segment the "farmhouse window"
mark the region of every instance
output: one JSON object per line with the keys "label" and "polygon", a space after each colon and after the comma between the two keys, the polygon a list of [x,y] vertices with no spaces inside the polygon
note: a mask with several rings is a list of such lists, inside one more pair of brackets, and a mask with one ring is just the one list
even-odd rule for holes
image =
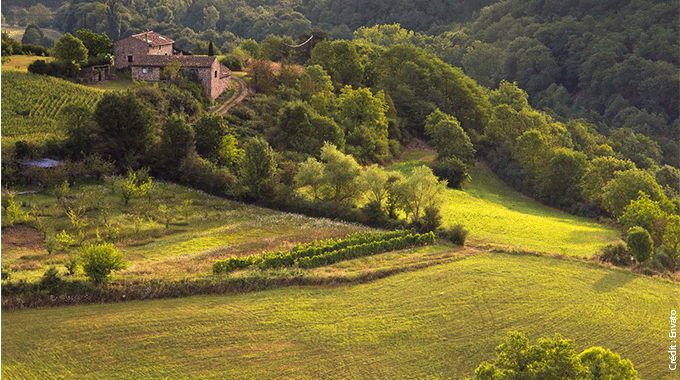
{"label": "farmhouse window", "polygon": [[217,77],[217,71],[215,71],[214,76],[216,79]]}
{"label": "farmhouse window", "polygon": [[142,73],[146,74],[147,72],[147,68],[142,68]]}
{"label": "farmhouse window", "polygon": [[130,64],[133,60],[133,56],[132,55],[128,55],[127,60]]}

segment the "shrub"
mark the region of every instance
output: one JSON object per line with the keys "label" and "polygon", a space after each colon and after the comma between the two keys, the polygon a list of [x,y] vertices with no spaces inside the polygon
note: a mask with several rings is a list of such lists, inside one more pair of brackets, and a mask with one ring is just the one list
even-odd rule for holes
{"label": "shrub", "polygon": [[455,189],[461,189],[464,182],[470,180],[467,166],[463,161],[456,157],[452,157],[436,161],[431,164],[432,171],[437,177],[448,180],[448,186]]}
{"label": "shrub", "polygon": [[234,54],[227,54],[226,56],[221,59],[220,58],[220,63],[228,68],[233,71],[242,71],[243,67],[243,62],[241,58]]}
{"label": "shrub", "polygon": [[431,232],[437,230],[441,225],[442,221],[442,217],[440,212],[440,208],[436,206],[429,206],[424,209],[424,215],[422,218],[422,225],[419,232]]}
{"label": "shrub", "polygon": [[61,284],[62,280],[58,275],[58,269],[54,266],[50,266],[47,270],[43,275],[40,281],[40,289],[45,290],[53,290]]}
{"label": "shrub", "polygon": [[462,224],[457,224],[452,227],[447,228],[439,230],[439,234],[445,239],[457,245],[461,246],[465,245],[466,238],[469,231],[465,229]]}
{"label": "shrub", "polygon": [[634,257],[637,262],[641,263],[649,259],[653,251],[653,241],[648,231],[641,227],[633,227],[628,230],[628,234],[626,242],[628,249]]}
{"label": "shrub", "polygon": [[613,243],[606,246],[602,249],[602,254],[600,257],[600,261],[604,262],[608,262],[614,265],[619,266],[625,266],[629,265],[631,256],[623,242],[616,242],[618,243]]}
{"label": "shrub", "polygon": [[105,243],[104,244],[88,245],[82,249],[82,256],[83,268],[87,276],[96,283],[100,283],[105,281],[112,271],[126,269],[127,265],[124,255],[111,244]]}
{"label": "shrub", "polygon": [[78,266],[79,268],[79,263],[77,257],[70,257],[68,261],[64,264],[64,266],[67,270],[69,275],[73,275],[76,273]]}

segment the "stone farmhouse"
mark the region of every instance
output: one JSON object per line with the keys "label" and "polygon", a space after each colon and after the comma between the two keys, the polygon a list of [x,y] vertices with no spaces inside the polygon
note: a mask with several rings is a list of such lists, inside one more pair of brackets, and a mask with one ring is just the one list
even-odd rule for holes
{"label": "stone farmhouse", "polygon": [[114,65],[117,69],[130,68],[133,80],[161,81],[161,69],[173,62],[178,62],[182,67],[191,71],[196,74],[206,89],[206,95],[213,99],[217,98],[222,92],[231,87],[231,71],[226,67],[220,64],[215,56],[195,56],[190,53],[181,50],[174,47],[174,40],[152,31],[147,31],[113,43]]}

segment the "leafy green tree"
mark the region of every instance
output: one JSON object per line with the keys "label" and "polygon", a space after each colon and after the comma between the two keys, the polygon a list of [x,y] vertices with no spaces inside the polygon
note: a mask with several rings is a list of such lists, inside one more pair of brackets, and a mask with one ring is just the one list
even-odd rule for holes
{"label": "leafy green tree", "polygon": [[271,183],[276,172],[277,164],[275,153],[266,141],[261,138],[254,138],[246,143],[244,149],[244,155],[241,161],[241,165],[239,173],[241,183],[247,196],[253,197],[260,200],[265,194],[267,188]]}
{"label": "leafy green tree", "polygon": [[618,218],[618,222],[629,228],[636,226],[640,226],[649,232],[654,242],[655,246],[660,246],[663,240],[664,228],[664,223],[658,223],[665,220],[667,214],[661,209],[660,202],[656,202],[651,200],[648,195],[640,191],[637,199],[632,201],[626,206],[622,215]]}
{"label": "leafy green tree", "polygon": [[349,86],[345,86],[341,91],[338,101],[338,114],[345,129],[348,151],[361,160],[382,163],[389,157],[388,132],[388,127],[386,115],[388,109],[383,92],[373,95],[369,89],[362,88],[354,90]]}
{"label": "leafy green tree", "polygon": [[354,31],[353,36],[353,41],[364,41],[373,44],[389,47],[401,44],[412,44],[415,37],[414,32],[406,29],[403,29],[399,23],[388,25],[377,25],[370,27],[363,26]]}
{"label": "leafy green tree", "polygon": [[627,232],[626,242],[628,250],[633,256],[638,263],[642,263],[651,257],[654,246],[653,241],[648,231],[641,227],[632,227]]}
{"label": "leafy green tree", "polygon": [[310,157],[305,161],[298,164],[298,172],[295,177],[295,181],[298,186],[310,186],[314,199],[320,199],[322,189],[325,184],[324,171],[324,164],[315,159]]}
{"label": "leafy green tree", "polygon": [[127,268],[127,263],[123,254],[111,244],[105,242],[104,244],[88,245],[82,248],[81,256],[83,269],[88,277],[96,283],[101,283],[106,281],[111,272]]}
{"label": "leafy green tree", "polygon": [[71,63],[78,65],[86,61],[88,57],[88,50],[82,42],[69,33],[66,33],[56,42],[53,51],[53,55],[56,59]]}
{"label": "leafy green tree", "polygon": [[396,184],[396,190],[399,194],[400,204],[402,208],[414,223],[419,222],[422,216],[421,212],[428,207],[436,208],[439,206],[440,198],[444,191],[447,185],[447,181],[438,179],[429,167],[424,165],[419,167],[414,168],[410,176]]}
{"label": "leafy green tree", "polygon": [[280,108],[277,120],[279,135],[276,139],[276,144],[301,153],[318,156],[325,142],[329,142],[343,149],[345,145],[344,132],[332,118],[320,115],[306,103],[298,100],[293,102],[287,102]]}
{"label": "leafy green tree", "polygon": [[468,164],[474,163],[475,155],[476,152],[470,139],[460,125],[457,119],[437,109],[427,117],[425,125],[425,132],[431,139],[431,141],[437,152],[440,159],[455,157]]}
{"label": "leafy green tree", "polygon": [[590,163],[582,179],[581,186],[585,198],[595,205],[601,206],[603,191],[604,186],[615,177],[614,173],[626,171],[635,168],[635,164],[629,160],[623,160],[612,157],[596,157]]}
{"label": "leafy green tree", "polygon": [[86,48],[88,52],[88,57],[92,58],[97,56],[111,53],[112,41],[105,33],[99,34],[93,32],[88,29],[81,29],[76,32],[76,37],[81,40],[83,44]]}
{"label": "leafy green tree", "polygon": [[343,40],[331,41],[326,40],[319,43],[315,46],[311,56],[311,64],[317,64],[323,67],[326,72],[330,75],[337,89],[347,85],[357,86],[361,83],[363,76],[364,68],[362,64],[355,45],[351,42]]}
{"label": "leafy green tree", "polygon": [[228,132],[228,126],[226,121],[220,114],[204,113],[197,119],[193,125],[195,140],[196,151],[200,156],[213,162],[217,162],[222,141],[224,137]]}
{"label": "leafy green tree", "polygon": [[642,169],[655,168],[661,160],[662,156],[661,150],[657,142],[646,136],[640,133],[635,133],[631,128],[621,128],[614,131],[608,140],[608,144],[612,147],[614,151],[621,154],[635,163],[637,167]]}
{"label": "leafy green tree", "polygon": [[522,167],[523,172],[527,177],[530,183],[534,185],[538,185],[538,180],[548,165],[551,157],[552,152],[546,140],[541,132],[536,130],[531,130],[525,132],[517,138],[513,157],[519,162]]}
{"label": "leafy green tree", "polygon": [[77,157],[90,154],[98,143],[98,137],[101,132],[94,119],[93,113],[89,107],[72,103],[64,105],[60,110],[58,115],[60,123],[66,132],[67,138],[65,143],[70,152]]}
{"label": "leafy green tree", "polygon": [[463,66],[467,75],[474,79],[482,86],[489,88],[493,88],[497,82],[497,77],[501,68],[502,63],[501,59],[503,55],[501,49],[489,44],[476,41],[473,44],[467,47],[466,52],[462,59]]}
{"label": "leafy green tree", "polygon": [[680,215],[671,215],[668,219],[664,232],[663,243],[667,253],[676,260],[680,257]]}
{"label": "leafy green tree", "polygon": [[21,43],[25,45],[28,44],[38,46],[42,45],[44,35],[42,31],[34,24],[32,24],[27,26],[21,39]]}
{"label": "leafy green tree", "polygon": [[362,188],[368,192],[369,196],[369,201],[375,202],[382,206],[382,205],[388,194],[388,182],[389,176],[386,171],[376,164],[374,164],[367,168],[361,177]]}
{"label": "leafy green tree", "polygon": [[633,200],[637,198],[640,191],[644,192],[654,201],[661,201],[663,194],[662,190],[651,174],[645,170],[637,169],[630,169],[625,171],[620,171],[614,172],[614,178],[607,183],[603,188],[602,201],[604,207],[611,215],[617,218],[622,215],[626,207]]}
{"label": "leafy green tree", "polygon": [[328,75],[324,69],[319,65],[312,65],[306,67],[297,80],[296,84],[302,99],[306,101],[310,101],[314,95],[322,93],[332,93],[334,90],[330,75]]}
{"label": "leafy green tree", "polygon": [[359,181],[362,172],[361,167],[351,155],[346,155],[341,152],[332,144],[326,143],[321,150],[321,160],[324,164],[323,171],[323,178],[328,191],[327,198],[333,200],[337,208],[342,202],[354,200],[361,194],[361,189]]}
{"label": "leafy green tree", "polygon": [[140,158],[144,155],[156,136],[156,120],[149,104],[140,99],[134,92],[128,90],[124,92],[105,92],[95,107],[94,118],[101,130],[100,136],[102,147],[102,155],[108,155],[121,167],[134,166]]}
{"label": "leafy green tree", "polygon": [[195,148],[195,139],[194,131],[192,127],[181,114],[173,113],[168,116],[163,124],[161,134],[161,140],[164,147],[163,153],[165,158],[169,159],[172,166],[177,167],[183,159],[193,152]]}
{"label": "leafy green tree", "polygon": [[598,347],[592,347],[583,351],[578,357],[584,367],[588,369],[591,375],[590,380],[636,380],[638,374],[630,360],[623,359],[617,354],[609,350]]}
{"label": "leafy green tree", "polygon": [[243,51],[247,52],[250,57],[250,58],[259,59],[260,55],[260,48],[257,42],[251,39],[247,39],[242,42],[240,46]]}
{"label": "leafy green tree", "polygon": [[226,134],[223,138],[219,153],[220,161],[222,164],[230,168],[236,168],[238,164],[244,155],[244,151],[238,147],[238,142],[235,136],[230,134]]}
{"label": "leafy green tree", "polygon": [[540,192],[542,196],[548,203],[559,207],[566,208],[571,207],[582,200],[581,191],[579,185],[585,172],[587,165],[587,156],[583,153],[564,148],[561,148],[555,151],[554,155],[550,160],[544,172],[541,176]]}
{"label": "leafy green tree", "polygon": [[541,338],[536,345],[529,345],[528,339],[521,333],[515,331],[508,334],[504,343],[496,347],[496,361],[492,364],[484,362],[474,371],[475,380],[495,380],[499,379],[518,380],[523,379],[528,380],[551,379],[576,380],[589,380],[589,372],[579,360],[575,352],[575,343],[571,340],[563,339],[561,335],[557,334],[551,339]]}

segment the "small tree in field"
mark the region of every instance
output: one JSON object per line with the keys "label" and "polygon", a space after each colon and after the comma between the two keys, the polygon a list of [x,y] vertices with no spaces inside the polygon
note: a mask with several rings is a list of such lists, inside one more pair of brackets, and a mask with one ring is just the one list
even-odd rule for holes
{"label": "small tree in field", "polygon": [[641,263],[648,259],[653,254],[653,241],[648,231],[641,227],[633,227],[628,230],[628,234],[626,242],[627,244],[628,250],[634,257],[637,262]]}
{"label": "small tree in field", "polygon": [[115,248],[112,244],[104,243],[105,244],[89,245],[82,249],[82,265],[87,277],[97,283],[105,282],[112,271],[120,270],[127,268],[127,263],[123,254]]}

